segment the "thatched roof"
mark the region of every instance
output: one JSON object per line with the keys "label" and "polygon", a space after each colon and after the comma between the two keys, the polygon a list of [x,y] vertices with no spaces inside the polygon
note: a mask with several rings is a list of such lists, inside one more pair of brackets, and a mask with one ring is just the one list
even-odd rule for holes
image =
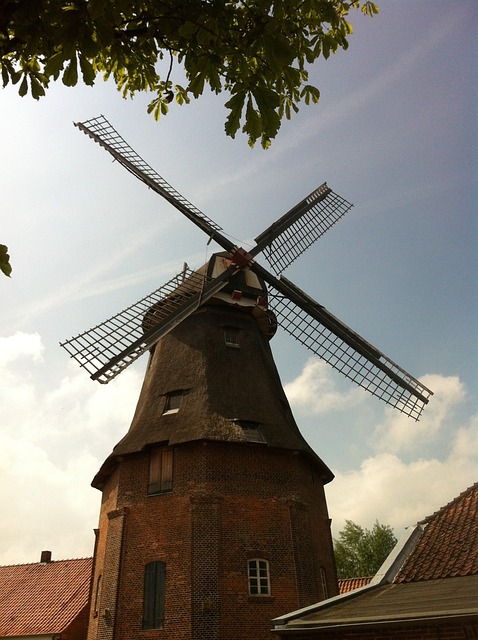
{"label": "thatched roof", "polygon": [[[248,423],[256,424],[267,446],[283,448],[305,453],[319,466],[321,475],[327,483],[334,477],[330,471],[304,440],[293,417],[274,362],[268,340],[261,331],[249,308],[241,308],[223,304],[210,304],[202,307],[158,342],[151,358],[133,420],[128,433],[118,444],[93,482],[94,486],[100,487],[104,478],[108,475],[117,457],[139,452],[156,443],[182,444],[190,441],[207,440],[244,443],[247,439],[241,424]],[[180,408],[176,413],[165,413],[168,395],[178,391],[184,392]],[[239,343],[237,347],[225,345],[224,330],[231,327],[237,330]]]}

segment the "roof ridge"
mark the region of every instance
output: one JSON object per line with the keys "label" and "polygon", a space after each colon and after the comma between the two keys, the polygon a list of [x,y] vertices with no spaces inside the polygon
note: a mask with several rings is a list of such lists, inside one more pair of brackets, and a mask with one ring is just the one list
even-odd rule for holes
{"label": "roof ridge", "polygon": [[69,558],[57,560],[51,560],[47,562],[41,562],[41,561],[26,563],[20,563],[12,564],[0,565],[0,568],[19,567],[34,566],[32,565],[46,564],[50,565],[55,563],[57,564],[61,562],[70,562],[84,560],[92,560],[93,558],[91,555],[86,557],[74,558]]}
{"label": "roof ridge", "polygon": [[478,489],[478,481],[477,481],[459,494],[459,495],[454,498],[434,512],[426,517],[422,520],[417,523],[426,525],[433,519],[442,513],[450,509],[452,506],[457,504],[465,498],[469,494],[476,489]]}

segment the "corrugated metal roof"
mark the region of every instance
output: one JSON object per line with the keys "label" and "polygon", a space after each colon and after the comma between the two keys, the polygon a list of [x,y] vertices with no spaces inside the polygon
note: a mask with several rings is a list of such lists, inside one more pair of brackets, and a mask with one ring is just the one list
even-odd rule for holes
{"label": "corrugated metal roof", "polygon": [[0,636],[10,636],[48,634],[59,634],[76,618],[88,603],[89,589],[92,566],[92,558],[83,558],[48,562],[6,566],[0,566]]}

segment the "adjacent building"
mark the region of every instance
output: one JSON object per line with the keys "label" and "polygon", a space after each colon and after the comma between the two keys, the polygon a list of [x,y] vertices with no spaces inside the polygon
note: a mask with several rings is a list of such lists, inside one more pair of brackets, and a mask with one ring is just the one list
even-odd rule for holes
{"label": "adjacent building", "polygon": [[273,621],[273,633],[280,639],[309,640],[469,640],[478,638],[478,482],[432,515],[420,522],[402,538],[377,574],[367,585],[317,604],[277,618]]}
{"label": "adjacent building", "polygon": [[50,551],[43,551],[40,562],[36,563],[6,566],[0,566],[0,639],[31,640],[85,640],[88,620],[89,597],[92,563],[92,558],[52,561]]}

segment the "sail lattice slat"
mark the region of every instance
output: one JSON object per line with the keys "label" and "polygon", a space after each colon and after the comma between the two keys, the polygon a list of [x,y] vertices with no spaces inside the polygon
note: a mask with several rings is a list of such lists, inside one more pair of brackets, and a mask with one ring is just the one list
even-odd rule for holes
{"label": "sail lattice slat", "polygon": [[76,124],[81,130],[108,151],[122,165],[146,184],[157,191],[175,205],[179,204],[182,208],[206,223],[207,226],[219,232],[223,229],[186,199],[168,183],[147,163],[137,153],[114,128],[104,116],[100,115],[85,122]]}
{"label": "sail lattice slat", "polygon": [[[97,378],[99,382],[106,383],[117,375],[150,348],[151,342],[148,338],[156,326],[187,301],[200,292],[210,279],[206,278],[203,274],[186,269],[161,287],[134,304],[97,326],[60,344],[93,378],[96,373],[112,361],[111,367]],[[130,351],[115,361],[124,351],[128,351],[132,347]]]}
{"label": "sail lattice slat", "polygon": [[[263,250],[267,260],[276,273],[281,273],[351,209],[353,205],[327,187],[325,182],[281,219],[285,228],[265,246]],[[268,233],[273,233],[276,228],[280,229],[281,225],[277,223],[255,240],[265,240]]]}
{"label": "sail lattice slat", "polygon": [[[398,410],[414,419],[418,420],[432,393],[429,389],[380,352],[376,364],[358,351],[287,297],[269,293],[269,304],[279,320],[279,326],[314,353],[352,381]],[[402,381],[404,385],[399,384],[398,380]]]}

